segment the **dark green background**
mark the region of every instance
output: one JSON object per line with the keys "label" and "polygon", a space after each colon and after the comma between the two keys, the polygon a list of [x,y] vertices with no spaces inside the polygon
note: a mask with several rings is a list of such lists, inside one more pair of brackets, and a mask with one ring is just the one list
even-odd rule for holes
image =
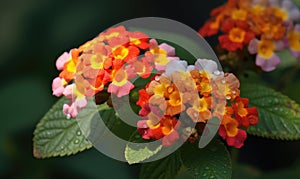
{"label": "dark green background", "polygon": [[[55,60],[63,52],[78,46],[91,39],[103,30],[119,22],[133,18],[150,16],[170,18],[183,23],[197,30],[209,16],[209,10],[225,1],[217,0],[204,1],[200,0],[174,2],[176,1],[135,1],[131,0],[125,1],[93,1],[87,0],[83,1],[35,0],[9,0],[0,3],[0,77],[1,81],[0,88],[1,109],[0,142],[0,178],[138,178],[139,165],[129,166],[125,163],[113,160],[92,149],[73,156],[40,160],[32,157],[32,134],[35,126],[39,120],[57,99],[51,95],[51,81],[58,73],[55,68]],[[279,142],[250,137],[244,148],[240,152],[241,158],[237,161],[250,165],[254,165],[255,169],[241,166],[234,174],[250,173],[259,175],[260,171],[284,171],[294,177],[300,167],[299,156],[300,147],[299,142]],[[290,85],[282,90],[300,102],[299,92],[299,73],[297,77],[292,77]]]}

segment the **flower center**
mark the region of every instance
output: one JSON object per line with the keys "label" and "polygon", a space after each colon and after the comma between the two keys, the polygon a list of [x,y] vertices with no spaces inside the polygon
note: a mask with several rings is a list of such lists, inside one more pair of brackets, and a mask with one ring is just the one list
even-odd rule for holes
{"label": "flower center", "polygon": [[274,48],[274,43],[271,41],[263,40],[259,42],[258,47],[258,54],[264,58],[268,59],[272,56],[275,46]]}
{"label": "flower center", "polygon": [[241,43],[245,40],[244,39],[246,32],[243,30],[239,28],[232,28],[229,33],[229,39],[233,42]]}

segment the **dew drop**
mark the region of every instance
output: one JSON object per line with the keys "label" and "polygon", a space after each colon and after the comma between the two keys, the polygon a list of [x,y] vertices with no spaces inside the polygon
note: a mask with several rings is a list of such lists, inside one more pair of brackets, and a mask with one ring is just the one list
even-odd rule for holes
{"label": "dew drop", "polygon": [[81,136],[82,133],[79,129],[76,134],[77,136]]}
{"label": "dew drop", "polygon": [[79,140],[77,138],[74,142],[74,144],[78,144],[79,142]]}
{"label": "dew drop", "polygon": [[156,76],[155,79],[157,81],[161,80],[160,79],[160,76]]}
{"label": "dew drop", "polygon": [[63,145],[61,146],[56,147],[56,151],[58,152],[64,150],[64,146]]}
{"label": "dew drop", "polygon": [[67,119],[70,119],[71,117],[70,113],[69,115],[68,113],[66,116]]}
{"label": "dew drop", "polygon": [[226,97],[227,100],[230,100],[231,98],[228,94]]}

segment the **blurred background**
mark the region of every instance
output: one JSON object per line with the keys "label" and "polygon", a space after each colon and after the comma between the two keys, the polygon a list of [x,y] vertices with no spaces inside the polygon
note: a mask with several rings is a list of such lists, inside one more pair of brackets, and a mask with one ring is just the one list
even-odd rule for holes
{"label": "blurred background", "polygon": [[[89,0],[83,1],[51,0],[12,0],[0,2],[0,77],[1,81],[0,88],[1,109],[0,142],[0,178],[115,178],[138,178],[139,165],[128,166],[128,164],[116,161],[105,156],[93,149],[68,157],[45,159],[34,159],[32,153],[32,139],[35,126],[42,117],[57,99],[51,95],[51,81],[58,73],[55,68],[55,59],[65,51],[78,46],[93,38],[99,33],[110,26],[129,19],[149,16],[169,18],[183,23],[196,30],[208,19],[211,10],[225,1],[218,0],[202,1],[197,0],[176,2],[172,1],[139,1],[135,0],[111,1],[93,1]],[[300,175],[300,142],[273,141],[250,136],[243,149],[239,151],[239,158],[234,168],[234,177],[238,178],[242,175],[248,177],[267,177],[290,176],[290,178]],[[299,90],[300,78],[299,70],[290,78],[291,82],[283,90],[285,94],[289,95],[298,102],[300,102]]]}

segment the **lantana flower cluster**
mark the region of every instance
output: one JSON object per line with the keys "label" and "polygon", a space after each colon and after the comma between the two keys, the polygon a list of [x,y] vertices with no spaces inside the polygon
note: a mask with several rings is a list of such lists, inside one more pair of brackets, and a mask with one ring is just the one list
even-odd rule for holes
{"label": "lantana flower cluster", "polygon": [[199,31],[199,34],[205,37],[215,35],[221,32],[218,38],[221,48],[226,50],[229,52],[236,52],[245,49],[251,54],[256,56],[255,63],[258,66],[264,71],[272,71],[280,64],[281,60],[276,53],[285,49],[289,49],[292,55],[296,57],[300,62],[300,25],[294,23],[300,19],[300,10],[293,4],[291,0],[228,0],[228,2],[221,6],[211,11],[211,19],[209,19]]}
{"label": "lantana flower cluster", "polygon": [[175,49],[167,44],[164,43],[159,45],[155,39],[150,39],[146,34],[139,32],[131,32],[126,30],[124,26],[117,27],[108,29],[106,32],[101,33],[95,38],[87,42],[79,47],[63,53],[56,61],[56,68],[62,72],[53,80],[52,87],[53,95],[58,97],[63,95],[71,101],[63,106],[64,113],[69,117],[76,117],[81,109],[87,106],[87,99],[104,90],[119,97],[127,95],[135,87],[130,80],[137,77],[148,78],[154,70],[159,72],[164,70],[167,63],[171,60],[178,60],[179,58],[175,56]]}
{"label": "lantana flower cluster", "polygon": [[[141,108],[139,112],[140,119],[137,124],[138,131],[144,139],[162,139],[163,146],[168,146],[181,139],[192,141],[192,135],[195,139],[204,132],[197,126],[205,126],[208,121],[217,118],[220,122],[219,135],[231,146],[238,148],[242,147],[247,135],[245,131],[250,125],[255,125],[258,121],[258,114],[256,108],[248,106],[248,99],[240,97],[239,81],[233,74],[220,72],[216,63],[212,60],[198,59],[194,65],[188,65],[186,61],[182,60],[175,56],[175,48],[165,43],[160,44],[154,39],[150,39],[147,34],[138,31],[134,32],[129,31],[123,26],[118,26],[101,33],[95,38],[76,48],[62,54],[56,61],[56,67],[60,72],[59,76],[54,79],[52,85],[53,95],[58,97],[65,96],[69,101],[62,109],[67,118],[75,118],[83,108],[87,106],[88,100],[103,92],[120,98],[129,94],[135,87],[132,81],[138,78],[151,79],[149,83],[138,92],[139,98],[136,104]],[[180,115],[184,115],[183,119],[179,121]]]}
{"label": "lantana flower cluster", "polygon": [[[242,147],[247,136],[246,129],[251,125],[255,125],[258,121],[258,113],[256,108],[248,106],[248,98],[240,98],[239,81],[232,73],[224,73],[218,70],[217,65],[214,61],[205,59],[198,59],[194,65],[187,65],[186,61],[174,61],[167,64],[166,71],[160,75],[155,76],[147,86],[139,91],[139,99],[137,103],[141,108],[139,114],[143,119],[138,122],[138,130],[144,139],[162,139],[162,145],[167,146],[172,145],[175,141],[181,139],[186,140],[185,135],[188,130],[188,136],[192,134],[191,141],[194,141],[196,136],[203,135],[201,129],[186,127],[187,126],[204,126],[210,120],[217,118],[221,123],[219,130],[219,135],[226,141],[228,145],[238,148]],[[179,119],[181,115],[185,116],[181,121]]]}

